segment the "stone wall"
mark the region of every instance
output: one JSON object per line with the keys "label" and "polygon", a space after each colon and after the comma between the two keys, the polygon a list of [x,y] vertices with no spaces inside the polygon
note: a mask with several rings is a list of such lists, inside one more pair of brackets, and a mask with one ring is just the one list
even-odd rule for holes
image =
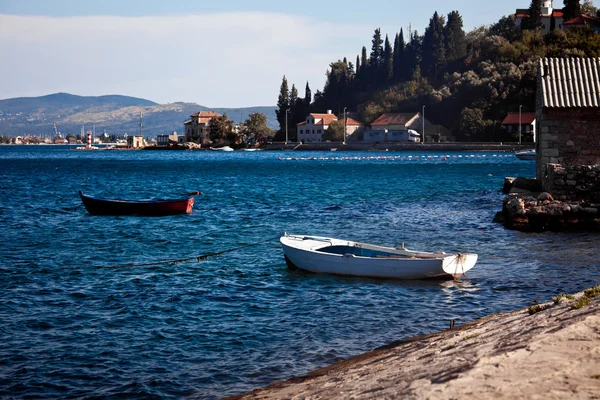
{"label": "stone wall", "polygon": [[546,169],[546,164],[561,164],[566,167],[577,165],[591,165],[600,164],[600,108],[589,108],[557,109],[545,108],[540,114],[538,110],[538,127],[540,134],[537,146],[537,179],[542,179]]}
{"label": "stone wall", "polygon": [[600,165],[583,165],[565,166],[558,164],[547,164],[544,175],[542,179],[542,187],[545,192],[551,193],[554,199],[565,201],[582,201],[600,203]]}

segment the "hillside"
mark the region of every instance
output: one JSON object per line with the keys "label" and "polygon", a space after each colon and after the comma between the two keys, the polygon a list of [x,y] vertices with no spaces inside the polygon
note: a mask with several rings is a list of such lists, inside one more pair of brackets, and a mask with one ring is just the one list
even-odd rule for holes
{"label": "hillside", "polygon": [[143,112],[143,122],[144,136],[153,137],[161,133],[182,132],[184,123],[190,115],[199,111],[210,110],[225,114],[236,123],[242,118],[246,119],[251,112],[262,112],[267,116],[269,128],[278,128],[274,107],[220,108],[210,108],[192,103],[174,103],[161,105],[148,100],[120,95],[94,96],[78,96],[65,93],[58,93],[45,96],[0,100],[0,135],[8,136],[27,135],[25,134],[54,136],[54,123],[63,135],[80,132],[83,124],[89,130],[94,126],[97,133],[105,131],[110,134],[122,135],[126,133],[138,133],[140,112]]}

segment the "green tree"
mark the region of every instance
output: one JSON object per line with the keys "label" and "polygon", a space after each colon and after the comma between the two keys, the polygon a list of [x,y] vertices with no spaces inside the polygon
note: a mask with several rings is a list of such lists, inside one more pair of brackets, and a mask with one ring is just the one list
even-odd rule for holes
{"label": "green tree", "polygon": [[332,121],[329,126],[327,130],[324,131],[323,138],[324,140],[337,141],[342,141],[344,136],[344,125],[342,121]]}
{"label": "green tree", "polygon": [[248,137],[253,137],[256,143],[260,143],[264,139],[272,135],[271,129],[267,125],[267,118],[265,114],[258,112],[249,114],[248,118],[244,123],[244,128],[242,132]]}
{"label": "green tree", "polygon": [[[420,38],[416,29],[413,34],[409,43],[407,44],[405,52],[406,68],[406,79],[415,79],[415,76],[418,75],[418,79],[420,79],[420,70],[419,65],[421,61],[421,36]],[[417,74],[414,73],[418,71]]]}
{"label": "green tree", "polygon": [[394,82],[402,82],[405,78],[405,46],[404,35],[401,27],[400,33],[396,35],[394,46],[393,68]]}
{"label": "green tree", "polygon": [[293,83],[290,91],[289,102],[290,111],[290,115],[288,115],[288,125],[289,123],[288,129],[293,126],[298,122],[298,118],[302,119],[306,116],[301,115],[303,111],[301,105],[301,104],[298,100],[298,91]]}
{"label": "green tree", "polygon": [[580,0],[563,0],[563,3],[565,7],[563,9],[563,21],[567,21],[576,17],[580,16],[582,13],[580,4]]}
{"label": "green tree", "polygon": [[448,14],[447,22],[444,29],[444,33],[446,56],[447,61],[451,63],[457,61],[462,60],[467,55],[467,46],[462,18],[458,11],[453,11]]}
{"label": "green tree", "polygon": [[489,34],[492,35],[500,36],[511,42],[515,41],[520,39],[522,35],[522,30],[515,23],[515,18],[513,14],[509,16],[504,16],[496,23],[491,25],[489,30]]}
{"label": "green tree", "polygon": [[287,79],[284,74],[280,88],[280,91],[277,104],[276,114],[278,122],[280,127],[280,131],[284,131],[285,129],[286,112],[290,107],[290,96]]}
{"label": "green tree", "polygon": [[443,30],[444,32],[444,18],[438,15],[437,10],[432,17],[423,37],[422,48],[422,55],[421,70],[428,76],[432,76],[437,79],[438,71],[439,66],[445,65],[445,48]]}
{"label": "green tree", "polygon": [[386,34],[384,49],[382,74],[382,83],[391,83],[393,76],[393,51],[389,40]]}
{"label": "green tree", "polygon": [[468,140],[474,141],[477,140],[481,140],[488,125],[483,117],[483,112],[480,108],[472,109],[465,107],[461,112],[458,121],[458,133]]}
{"label": "green tree", "polygon": [[525,26],[529,29],[538,29],[541,25],[541,21],[542,15],[541,17],[542,7],[542,0],[532,0],[530,4],[529,11],[529,17]]}
{"label": "green tree", "polygon": [[379,77],[381,76],[381,72],[383,61],[383,41],[381,37],[381,33],[380,28],[376,28],[374,32],[372,40],[372,47],[369,62],[369,81],[375,84],[379,84]]}
{"label": "green tree", "polygon": [[236,144],[238,140],[237,135],[233,129],[234,123],[228,118],[226,113],[222,115],[211,118],[211,127],[209,137],[212,142],[216,144],[223,144],[227,140],[232,144]]}
{"label": "green tree", "polygon": [[592,0],[584,0],[583,5],[582,3],[580,9],[582,15],[586,15],[592,17],[597,17],[598,11],[600,11],[600,10],[593,5]]}

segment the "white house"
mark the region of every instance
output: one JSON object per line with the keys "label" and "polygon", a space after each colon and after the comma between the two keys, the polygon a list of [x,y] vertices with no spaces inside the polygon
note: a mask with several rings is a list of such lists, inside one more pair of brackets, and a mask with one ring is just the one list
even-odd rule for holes
{"label": "white house", "polygon": [[[332,122],[337,121],[344,124],[344,119],[339,120],[337,116],[328,110],[326,114],[312,113],[308,115],[304,121],[297,124],[297,137],[299,142],[307,143],[322,142],[323,134],[329,127]],[[347,116],[345,121],[346,131],[346,136],[349,137],[362,127],[362,124]]]}
{"label": "white house", "polygon": [[[563,13],[562,9],[553,9],[552,4],[552,0],[544,0],[542,7],[541,14],[541,29],[543,34],[550,32],[551,21],[554,16],[554,29],[563,30]],[[515,25],[520,26],[523,22],[525,20],[530,18],[530,9],[517,9],[515,13]]]}
{"label": "white house", "polygon": [[417,136],[411,135],[409,131],[419,131],[423,130],[418,126],[422,121],[420,113],[384,113],[371,124],[370,128],[365,130],[364,137],[364,142],[386,142],[421,141]]}

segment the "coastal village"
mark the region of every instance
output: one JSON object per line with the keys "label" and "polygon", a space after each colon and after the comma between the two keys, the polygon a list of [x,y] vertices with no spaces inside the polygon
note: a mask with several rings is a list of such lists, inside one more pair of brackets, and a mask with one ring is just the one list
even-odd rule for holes
{"label": "coastal village", "polygon": [[[225,114],[211,109],[186,114],[179,126],[150,138],[144,131],[144,115],[139,113],[139,133],[115,135],[104,132],[98,135],[82,126],[80,134],[61,134],[55,124],[53,137],[35,138],[26,135],[13,137],[10,144],[19,145],[32,143],[54,145],[70,145],[87,156],[98,150],[123,150],[122,154],[106,153],[133,160],[136,155],[152,156],[151,151],[166,151],[155,155],[167,157],[156,164],[154,180],[160,184],[162,178],[181,192],[177,176],[165,167],[170,162],[169,155],[178,156],[176,169],[182,175],[193,176],[187,180],[215,192],[200,201],[201,191],[185,191],[185,198],[135,201],[88,196],[79,191],[84,206],[90,215],[76,214],[77,207],[64,207],[58,213],[61,219],[60,233],[66,236],[69,223],[79,224],[100,237],[94,243],[108,254],[109,266],[95,266],[97,261],[86,259],[84,267],[73,266],[66,262],[59,267],[74,269],[68,280],[78,282],[83,289],[76,287],[69,293],[69,308],[80,307],[78,318],[88,324],[81,336],[91,337],[93,328],[110,337],[127,336],[129,342],[140,341],[127,348],[129,357],[134,358],[137,345],[143,347],[141,364],[118,366],[127,372],[110,372],[115,375],[122,373],[129,380],[127,368],[143,374],[142,362],[167,360],[163,371],[155,372],[155,365],[143,384],[125,382],[118,390],[134,390],[150,396],[174,393],[182,397],[193,396],[211,398],[220,396],[216,375],[226,375],[221,365],[228,365],[234,371],[234,363],[266,363],[267,367],[248,369],[249,378],[236,372],[227,371],[232,382],[229,400],[248,399],[262,400],[279,399],[484,399],[492,398],[511,399],[597,399],[600,395],[600,282],[592,282],[589,288],[572,294],[559,293],[544,301],[533,298],[527,307],[482,317],[488,313],[486,306],[477,296],[483,290],[477,281],[468,282],[467,273],[476,263],[478,255],[461,251],[451,253],[407,250],[403,242],[391,248],[316,236],[280,234],[277,250],[283,247],[283,259],[260,270],[257,261],[248,262],[253,269],[244,269],[242,256],[228,264],[201,262],[243,249],[257,251],[255,247],[268,243],[266,231],[273,229],[255,221],[275,218],[273,225],[307,226],[318,229],[353,230],[360,225],[348,215],[356,205],[354,195],[349,202],[344,196],[352,194],[348,187],[337,187],[338,194],[316,198],[317,208],[311,209],[301,200],[319,196],[324,189],[318,188],[303,197],[296,194],[306,189],[282,173],[275,185],[266,179],[269,172],[259,176],[243,175],[248,182],[242,182],[240,170],[247,168],[247,164],[219,165],[200,179],[195,176],[196,170],[203,171],[206,166],[202,151],[280,151],[288,156],[295,151],[420,151],[426,152],[447,151],[500,151],[510,155],[527,150],[535,176],[494,176],[505,164],[490,165],[488,169],[477,169],[483,188],[477,189],[477,201],[456,212],[458,220],[445,223],[440,216],[433,229],[422,219],[412,219],[410,229],[418,230],[427,225],[423,230],[427,237],[438,228],[446,235],[462,235],[469,230],[476,230],[475,235],[485,235],[490,247],[497,246],[501,236],[508,231],[508,252],[526,252],[531,242],[541,248],[540,253],[551,253],[562,245],[563,235],[574,233],[584,238],[584,251],[593,253],[590,258],[597,259],[597,236],[600,231],[600,57],[587,54],[575,48],[567,51],[542,55],[520,75],[509,67],[504,56],[512,51],[499,33],[486,42],[492,49],[489,53],[503,53],[496,62],[508,70],[495,70],[491,62],[483,61],[482,74],[489,73],[489,80],[474,89],[473,82],[482,81],[470,71],[439,76],[435,62],[426,70],[415,64],[412,70],[400,72],[393,67],[391,56],[379,64],[380,72],[389,64],[389,72],[381,82],[367,76],[376,68],[368,69],[367,57],[358,56],[355,64],[340,60],[329,65],[327,86],[313,98],[307,85],[305,99],[298,98],[295,86],[290,91],[284,75],[277,111],[279,130],[267,128],[265,115],[257,112],[249,115],[247,120],[236,123]],[[434,316],[426,323],[451,315],[449,320],[443,320],[447,328],[439,332],[422,334],[417,328],[407,327],[411,335],[358,355],[346,358],[339,356],[335,346],[345,346],[363,326],[362,320],[345,331],[341,329],[323,332],[324,340],[311,333],[319,328],[316,323],[305,330],[293,331],[292,341],[309,343],[305,346],[292,347],[292,352],[302,352],[322,339],[329,354],[325,357],[309,354],[315,360],[301,367],[329,364],[298,376],[292,376],[287,370],[293,368],[298,359],[285,360],[282,367],[264,355],[256,356],[261,340],[272,341],[265,352],[274,354],[291,341],[278,341],[280,335],[288,335],[286,328],[307,325],[303,320],[287,322],[295,317],[277,314],[278,303],[268,302],[280,295],[283,290],[285,298],[294,300],[294,310],[307,314],[308,321],[319,321],[317,315],[325,314],[329,320],[347,324],[339,307],[330,307],[335,303],[359,303],[353,313],[365,313],[382,305],[384,318],[371,323],[405,328],[406,316],[425,306]],[[540,1],[540,15],[532,15],[532,9],[517,9],[500,25],[509,37],[515,28],[524,31],[531,42],[555,34],[548,42],[564,40],[568,31],[589,35],[600,35],[600,9],[597,17],[581,14],[570,18],[567,8],[555,9],[551,0]],[[427,202],[420,208],[394,207],[402,197],[385,199],[393,190],[402,191],[405,186],[399,185],[360,200],[363,208],[373,207],[375,211],[361,210],[352,216],[357,219],[364,219],[361,230],[372,229],[401,224],[406,214],[421,214],[428,219],[438,219],[437,213],[428,214]],[[503,260],[492,265],[497,268],[495,280],[486,289],[502,299],[500,303],[504,308],[523,303],[522,298],[511,297],[513,286],[525,291],[525,295],[538,296],[547,295],[526,287],[519,274],[525,259],[517,254],[504,255],[494,250],[487,255]],[[126,183],[114,183],[121,172],[114,160],[102,160],[98,175],[91,179],[83,173],[76,178],[84,188],[95,189],[103,184],[100,176],[105,176],[120,191],[131,194],[124,189]],[[585,268],[594,269],[598,265],[573,266],[572,274],[552,275],[544,270],[546,264],[539,262],[531,268],[534,272],[526,279],[551,281],[550,286],[561,287],[549,276],[571,281],[585,277]],[[167,385],[177,381],[176,372],[168,371],[170,365],[193,366],[185,371],[185,380],[197,379],[191,384],[208,386],[207,391],[180,390],[163,389],[160,379],[170,373]],[[441,271],[454,280],[452,285],[429,283],[440,275],[418,275],[422,270],[401,275],[407,264],[419,262],[419,268],[432,261],[442,260]],[[160,249],[180,249],[185,239],[191,247],[212,249],[194,257],[182,251],[184,258],[164,257],[164,261],[148,261],[157,247],[155,242],[160,242]],[[210,221],[210,231],[202,239],[185,237],[191,220],[195,230],[204,223],[208,213],[225,214],[225,209],[230,211],[224,221],[225,233],[219,232],[220,215]],[[495,216],[486,214],[492,228],[481,226],[475,218],[474,227],[464,227],[482,203],[498,202]],[[34,341],[45,334],[53,340],[63,327],[58,323],[28,321],[24,326],[34,325]],[[127,313],[137,296],[147,308],[136,310],[134,332],[140,331],[149,337],[149,341],[126,330],[129,322]],[[116,371],[114,360],[119,360],[121,350],[115,344],[115,351],[95,347],[98,360],[107,360],[108,369]],[[476,303],[467,323],[452,315],[466,294],[468,302]],[[380,96],[388,101],[359,104],[350,92],[364,93],[381,89]],[[118,239],[125,243],[133,242],[139,247],[110,249],[111,224],[119,225]],[[458,86],[470,88],[463,92],[479,99],[475,105],[466,108],[461,104],[450,110],[448,104],[461,102]],[[216,363],[222,343],[231,344],[234,361],[229,364]],[[144,167],[132,161],[126,174],[146,184]],[[384,169],[382,182],[401,181],[406,173],[402,163],[392,174]],[[503,79],[509,70],[517,76],[511,90],[529,94],[515,96],[496,79]],[[215,363],[208,378],[199,378],[190,371],[199,366],[205,367],[205,358]],[[318,299],[302,308],[292,296],[296,291],[305,292]],[[270,280],[285,265],[289,268],[289,275],[278,275],[289,286],[282,289]],[[359,269],[347,274],[335,269],[337,262],[344,268],[355,267],[359,262],[370,263],[368,272]],[[151,236],[143,245],[148,247],[149,256],[136,254],[132,262],[126,263],[128,252],[137,253],[145,236]],[[94,309],[105,311],[108,303],[112,308],[105,327],[100,317],[87,315]],[[374,272],[384,258],[396,275],[378,275]],[[375,297],[370,290],[377,286],[395,291],[394,297]],[[56,289],[56,294],[43,286],[36,295],[46,301],[65,291]],[[30,361],[18,359],[17,381],[33,372],[23,366]],[[106,286],[118,288],[128,295],[99,294],[104,279]],[[43,278],[58,288],[62,278],[48,278],[50,267],[43,265]],[[308,281],[313,275],[301,275],[307,271],[327,274],[323,281],[316,278],[304,286],[297,281]],[[271,162],[260,166],[266,170],[276,163],[283,164],[294,158],[272,157]],[[429,290],[439,290],[443,304],[435,304],[427,295]],[[100,280],[88,285],[82,284],[88,275],[97,274],[96,270],[103,271]],[[165,213],[157,212],[157,207],[173,208],[176,201],[185,203],[183,208]],[[398,283],[391,278],[418,280],[417,288],[413,291],[404,282]],[[526,76],[535,82],[534,88],[516,89]],[[406,91],[415,90],[410,96],[386,87],[397,78],[394,84]],[[258,225],[260,242],[252,243],[250,232]],[[443,157],[434,166],[438,173],[449,165]],[[301,225],[305,212],[314,217],[313,225]],[[198,196],[198,201],[204,208],[193,216],[194,196]],[[261,381],[261,374],[280,378],[268,385]],[[7,220],[18,211],[0,209],[0,215]],[[141,218],[149,216],[165,218],[154,225]],[[333,227],[318,226],[325,220],[334,225],[341,220],[348,223]],[[23,297],[25,290],[15,284],[10,290]],[[348,75],[354,78],[353,84],[345,87],[341,84]],[[261,295],[243,297],[257,287],[262,291]],[[303,260],[314,269],[299,266],[294,256]],[[489,189],[489,182],[503,182],[503,187]],[[166,216],[177,215],[176,224],[170,226]],[[275,187],[279,184],[286,187],[278,191],[268,192],[268,186]],[[450,185],[434,176],[433,185]],[[189,261],[198,263],[194,269],[183,269]],[[170,343],[177,343],[175,355],[171,358]],[[122,215],[140,217],[133,224]],[[249,253],[256,259],[272,255],[268,254]],[[198,331],[203,332],[202,342],[194,342]],[[446,65],[461,64],[448,56]],[[471,50],[473,55],[485,52],[483,44],[481,49]],[[228,321],[226,325],[218,325],[223,314]],[[195,153],[167,153],[167,151],[199,151]],[[277,329],[259,329],[265,325],[277,325]],[[27,385],[15,384],[10,389],[19,390]],[[495,97],[496,103],[484,103],[484,99]],[[235,295],[231,296],[227,286],[235,286]],[[33,281],[37,272],[28,273],[27,279]],[[83,325],[63,322],[69,318],[60,315],[64,325]],[[71,190],[76,185],[71,182],[62,182]],[[346,275],[342,284],[338,286],[339,275]],[[328,301],[328,306],[318,310],[313,309]],[[291,168],[284,173],[299,172],[300,168]],[[162,228],[169,237],[163,244]],[[30,263],[22,262],[19,268],[27,269]],[[394,49],[401,48],[398,34]],[[513,102],[508,106],[502,103],[507,97]],[[253,188],[259,185],[251,179],[261,179],[259,190]],[[208,356],[202,352],[208,347],[213,345]],[[226,174],[214,171],[230,167]],[[350,295],[357,292],[368,301]],[[211,343],[209,336],[215,332],[217,338]],[[254,211],[258,203],[264,208],[259,212]],[[409,33],[408,37],[415,41],[418,35]],[[341,98],[355,103],[345,106]],[[365,182],[357,179],[353,189]],[[257,315],[264,320],[257,322],[251,318]],[[444,267],[452,264],[454,269],[449,272]],[[61,389],[61,395],[75,389]],[[64,335],[75,342],[79,337]],[[242,217],[245,225],[235,225]],[[237,247],[225,248],[230,243],[236,243]],[[140,207],[146,207],[146,213],[139,213]],[[384,285],[379,278],[390,278]],[[387,220],[378,225],[374,219]],[[415,196],[415,204],[424,198]],[[84,169],[77,159],[77,169]],[[167,306],[156,306],[158,300]],[[239,159],[248,160],[241,152]],[[448,199],[456,193],[448,191]],[[218,286],[214,292],[208,285]],[[210,325],[210,330],[202,331],[206,325]],[[74,357],[68,361],[78,365]],[[402,303],[411,303],[405,310]],[[519,247],[517,240],[527,244]],[[446,225],[447,231],[442,231],[441,225]],[[553,232],[540,238],[543,232]],[[513,264],[502,265],[508,259]],[[115,278],[121,272],[125,278]],[[396,95],[395,103],[388,100]],[[512,172],[528,170],[515,168]],[[187,343],[181,346],[182,336]],[[195,171],[189,174],[191,164]],[[347,97],[339,96],[344,90]],[[467,164],[465,169],[476,168]],[[161,332],[157,325],[165,326]],[[102,369],[97,376],[107,372]],[[20,307],[15,301],[11,306]],[[193,359],[186,365],[188,357]]]}

